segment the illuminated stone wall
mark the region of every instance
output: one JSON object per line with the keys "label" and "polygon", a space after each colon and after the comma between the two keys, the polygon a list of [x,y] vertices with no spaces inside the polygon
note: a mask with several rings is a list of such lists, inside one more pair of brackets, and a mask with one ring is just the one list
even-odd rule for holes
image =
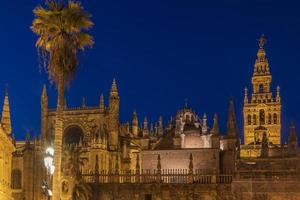
{"label": "illuminated stone wall", "polygon": [[161,165],[162,169],[184,169],[189,170],[190,156],[192,153],[193,159],[194,170],[195,169],[203,170],[205,172],[213,172],[219,170],[219,149],[185,149],[183,150],[170,150],[146,151],[142,151],[141,156],[142,154],[142,169],[147,170],[147,169],[156,170],[157,166],[157,159],[159,154],[161,158]]}

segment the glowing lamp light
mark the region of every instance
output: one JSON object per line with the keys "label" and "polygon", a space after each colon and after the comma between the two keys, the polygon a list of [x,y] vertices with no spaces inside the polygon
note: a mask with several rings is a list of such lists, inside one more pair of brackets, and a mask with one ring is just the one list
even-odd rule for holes
{"label": "glowing lamp light", "polygon": [[55,170],[55,166],[53,164],[50,168],[50,174],[53,175]]}
{"label": "glowing lamp light", "polygon": [[55,165],[54,167],[53,163],[54,149],[52,147],[48,147],[46,150],[46,153],[44,159],[44,164],[47,169],[51,175],[52,174],[53,174],[55,169]]}
{"label": "glowing lamp light", "polygon": [[54,154],[54,148],[52,147],[48,147],[46,150],[46,154],[48,154],[52,156],[53,158]]}

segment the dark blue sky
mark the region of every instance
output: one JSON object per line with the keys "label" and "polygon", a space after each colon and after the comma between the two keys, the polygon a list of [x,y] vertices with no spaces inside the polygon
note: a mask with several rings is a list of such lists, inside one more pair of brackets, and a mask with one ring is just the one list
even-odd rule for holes
{"label": "dark blue sky", "polygon": [[[122,0],[104,1],[81,0],[83,5],[92,15],[95,26],[91,32],[95,38],[95,45],[80,56],[80,69],[66,93],[69,106],[80,106],[82,101],[82,96],[86,96],[87,106],[98,105],[100,91],[105,93],[106,103],[113,76],[117,79],[121,101],[121,118],[122,122],[131,121],[132,111],[137,110],[141,122],[146,114],[151,122],[156,121],[161,114],[166,122],[184,103],[184,99],[188,98],[189,104],[201,117],[206,111],[210,124],[214,112],[218,112],[223,132],[225,128],[229,97],[234,96],[239,125],[242,132],[242,112],[243,90],[245,86],[249,86],[258,47],[256,39],[263,33],[267,36],[268,41],[266,49],[273,77],[273,90],[279,83],[281,87],[283,106],[283,134],[287,133],[288,124],[293,120],[299,127],[300,123],[299,67],[300,61],[300,3],[296,1],[276,1],[272,0],[226,1],[161,1],[127,1]],[[45,74],[39,71],[35,46],[36,37],[29,28],[33,18],[32,9],[44,1],[31,0],[2,0],[0,11],[1,24],[0,39],[1,46],[0,51],[1,66],[0,79],[0,87],[3,91],[7,82],[9,87],[13,131],[17,138],[24,138],[26,130],[38,135],[40,131],[40,96],[43,83],[47,84],[50,106],[54,107],[56,103],[56,88],[50,85]],[[4,91],[0,97],[2,102]]]}

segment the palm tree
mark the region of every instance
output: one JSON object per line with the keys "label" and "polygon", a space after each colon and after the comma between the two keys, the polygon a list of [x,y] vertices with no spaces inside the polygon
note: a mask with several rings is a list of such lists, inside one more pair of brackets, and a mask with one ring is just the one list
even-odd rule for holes
{"label": "palm tree", "polygon": [[83,178],[81,173],[81,169],[84,164],[88,160],[84,155],[87,151],[76,145],[69,145],[71,146],[67,146],[64,150],[64,159],[68,166],[69,172],[70,170],[70,174],[74,179],[74,185],[72,193],[72,200],[90,200],[92,197],[92,190],[91,186],[86,183]]}
{"label": "palm tree", "polygon": [[86,32],[93,26],[93,22],[90,19],[91,15],[85,11],[79,2],[70,0],[68,3],[64,3],[63,0],[46,0],[46,7],[38,6],[33,10],[35,17],[32,23],[31,29],[38,37],[36,44],[38,51],[38,55],[42,62],[46,72],[48,73],[50,81],[56,83],[58,92],[57,107],[55,138],[54,142],[56,151],[54,161],[58,170],[55,171],[53,182],[53,200],[60,200],[60,184],[62,136],[63,124],[60,116],[64,103],[64,92],[65,86],[71,79],[75,73],[78,66],[78,52],[83,50],[87,47],[91,47],[94,42],[92,36]]}
{"label": "palm tree", "polygon": [[39,5],[33,10],[35,17],[32,23],[31,29],[38,37],[36,44],[38,51],[39,58],[42,59],[44,67],[49,76],[50,81],[56,83],[58,91],[58,97],[57,106],[58,110],[63,108],[64,92],[65,85],[71,80],[78,66],[78,58],[77,58],[79,50],[83,51],[86,47],[90,47],[94,44],[93,37],[86,32],[88,30],[93,26],[93,22],[90,19],[91,15],[85,11],[79,2],[71,1],[66,4],[62,1],[48,0],[46,3],[46,8]]}

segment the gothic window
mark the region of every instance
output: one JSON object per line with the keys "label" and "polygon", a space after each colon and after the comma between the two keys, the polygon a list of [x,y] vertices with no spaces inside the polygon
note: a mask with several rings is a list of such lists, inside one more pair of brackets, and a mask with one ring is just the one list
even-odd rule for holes
{"label": "gothic window", "polygon": [[12,172],[12,189],[21,189],[22,185],[22,174],[21,170],[17,169],[14,169]]}
{"label": "gothic window", "polygon": [[272,122],[272,116],[269,112],[268,119],[268,124],[271,124]]}
{"label": "gothic window", "polygon": [[264,110],[260,110],[259,116],[260,120],[259,118],[260,122],[260,125],[264,125],[265,123],[265,111]]}
{"label": "gothic window", "polygon": [[82,129],[78,126],[74,126],[76,125],[72,126],[66,129],[66,131],[65,131],[63,139],[64,143],[65,144],[69,145],[74,144],[78,144],[83,141],[83,137],[84,135]]}
{"label": "gothic window", "polygon": [[251,115],[248,115],[248,125],[251,125]]}
{"label": "gothic window", "polygon": [[261,84],[259,86],[259,93],[263,93],[264,91],[264,86],[265,85]]}
{"label": "gothic window", "polygon": [[273,116],[274,125],[275,124],[277,124],[278,118],[277,120],[277,116],[276,112]]}
{"label": "gothic window", "polygon": [[257,123],[257,118],[255,114],[253,116],[253,125],[256,125]]}

